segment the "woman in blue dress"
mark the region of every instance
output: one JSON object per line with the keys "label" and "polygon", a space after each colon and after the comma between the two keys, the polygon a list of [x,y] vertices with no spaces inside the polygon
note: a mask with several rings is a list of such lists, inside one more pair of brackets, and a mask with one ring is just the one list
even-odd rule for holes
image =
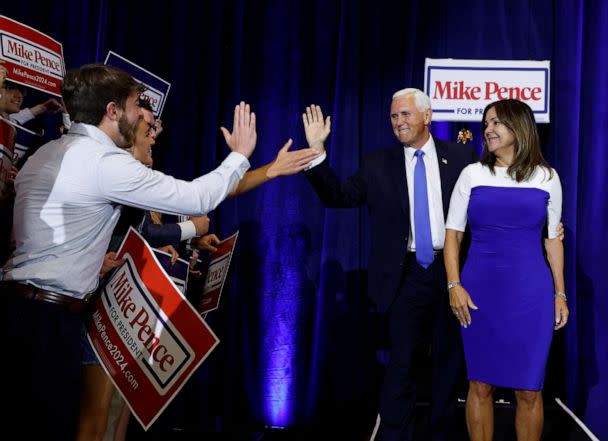
{"label": "woman in blue dress", "polygon": [[[444,253],[451,307],[461,325],[469,383],[466,411],[467,428],[472,441],[490,441],[493,436],[493,391],[496,386],[514,389],[517,402],[515,426],[518,441],[537,441],[541,437],[543,422],[542,390],[546,365],[553,332],[566,324],[568,316],[563,273],[563,245],[556,232],[561,216],[561,185],[558,175],[543,158],[534,116],[529,106],[520,101],[511,99],[494,102],[484,110],[484,149],[481,161],[464,168],[452,194],[446,229]],[[460,246],[467,222],[471,232],[471,245],[461,274],[459,266]],[[549,236],[543,240],[545,225]]]}

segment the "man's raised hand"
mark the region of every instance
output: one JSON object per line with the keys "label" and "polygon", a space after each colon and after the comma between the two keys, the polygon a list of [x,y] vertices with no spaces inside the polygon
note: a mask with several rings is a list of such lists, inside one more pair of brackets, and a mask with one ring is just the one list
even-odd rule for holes
{"label": "man's raised hand", "polygon": [[249,158],[255,148],[257,139],[256,126],[256,120],[255,113],[251,112],[249,104],[242,101],[239,105],[235,106],[233,129],[232,133],[228,131],[224,126],[220,128],[229,147],[234,152],[240,153]]}
{"label": "man's raised hand", "polygon": [[306,108],[306,112],[302,114],[306,138],[310,148],[311,147],[321,153],[325,152],[324,142],[327,138],[331,130],[331,120],[329,116],[324,120],[322,111],[320,106],[313,105],[314,104]]}

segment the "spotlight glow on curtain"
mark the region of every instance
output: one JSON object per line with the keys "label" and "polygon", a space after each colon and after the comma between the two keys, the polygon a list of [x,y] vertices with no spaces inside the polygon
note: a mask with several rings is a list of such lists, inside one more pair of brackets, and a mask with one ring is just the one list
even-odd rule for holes
{"label": "spotlight glow on curtain", "polygon": [[307,379],[307,351],[303,346],[309,344],[307,321],[309,307],[314,296],[306,275],[306,265],[309,231],[301,224],[291,224],[284,226],[277,226],[263,265],[262,298],[261,312],[264,319],[260,324],[262,351],[259,357],[263,406],[263,419],[267,426],[286,427],[296,423],[299,410],[297,404],[301,399],[299,392]]}

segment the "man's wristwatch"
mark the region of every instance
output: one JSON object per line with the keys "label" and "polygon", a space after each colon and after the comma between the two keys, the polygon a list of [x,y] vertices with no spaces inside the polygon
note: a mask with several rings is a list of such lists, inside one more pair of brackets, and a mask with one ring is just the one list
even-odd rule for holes
{"label": "man's wristwatch", "polygon": [[462,286],[462,285],[460,281],[455,281],[457,282],[451,282],[447,284],[447,289],[449,290],[458,286]]}

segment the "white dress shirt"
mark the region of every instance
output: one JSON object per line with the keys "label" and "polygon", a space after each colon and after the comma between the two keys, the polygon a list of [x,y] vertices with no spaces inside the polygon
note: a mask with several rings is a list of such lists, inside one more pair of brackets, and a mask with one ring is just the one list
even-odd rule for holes
{"label": "white dress shirt", "polygon": [[68,134],[41,147],[26,163],[15,180],[16,196],[14,212],[14,229],[16,249],[4,268],[2,278],[31,284],[40,288],[81,298],[88,292],[94,290],[98,283],[98,274],[114,228],[120,215],[121,204],[173,214],[204,215],[216,207],[243,176],[249,166],[248,159],[238,153],[230,153],[217,169],[190,182],[179,180],[148,168],[132,157],[126,150],[118,148],[104,132],[92,125],[74,123]]}
{"label": "white dress shirt", "polygon": [[[431,135],[428,140],[423,146],[421,150],[424,152],[423,159],[425,165],[429,208],[429,213],[433,248],[436,250],[443,250],[445,238],[445,221],[443,209],[441,183],[437,154],[435,144]],[[405,166],[408,190],[408,194],[410,211],[410,233],[408,239],[407,249],[412,252],[416,251],[415,236],[414,213],[414,170],[418,160],[419,159],[415,156],[416,148],[404,146]]]}

